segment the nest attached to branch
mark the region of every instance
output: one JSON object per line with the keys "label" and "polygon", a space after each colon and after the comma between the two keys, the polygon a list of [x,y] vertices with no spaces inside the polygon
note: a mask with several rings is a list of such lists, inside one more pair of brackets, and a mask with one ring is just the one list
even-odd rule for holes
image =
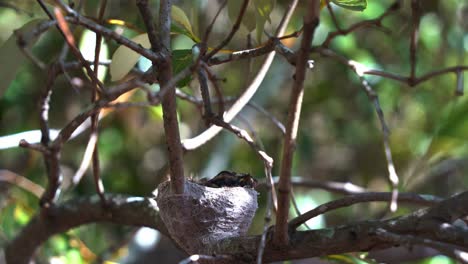
{"label": "nest attached to branch", "polygon": [[215,252],[207,252],[212,244],[225,238],[242,236],[246,234],[257,209],[257,193],[254,189],[241,187],[230,187],[214,188],[203,186],[193,182],[185,181],[185,193],[181,195],[172,194],[170,188],[170,182],[161,183],[158,187],[158,193],[156,199],[160,211],[160,215],[170,234],[177,244],[189,254],[212,254]]}

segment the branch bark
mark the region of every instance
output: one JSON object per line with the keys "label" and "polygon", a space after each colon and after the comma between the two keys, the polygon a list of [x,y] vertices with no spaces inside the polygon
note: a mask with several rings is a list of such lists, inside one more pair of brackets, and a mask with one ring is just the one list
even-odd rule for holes
{"label": "branch bark", "polygon": [[288,233],[288,226],[287,224],[290,204],[291,178],[292,161],[295,147],[303,96],[304,88],[305,70],[306,72],[310,48],[315,29],[318,25],[320,5],[320,1],[316,0],[309,0],[307,8],[308,12],[304,18],[303,35],[300,49],[297,55],[295,79],[292,87],[290,104],[288,110],[288,119],[286,127],[286,133],[284,138],[280,178],[278,185],[278,210],[274,238],[276,246],[283,246],[289,244]]}
{"label": "branch bark", "polygon": [[[422,239],[426,238],[435,241],[451,245],[455,248],[468,248],[468,228],[452,224],[455,220],[468,215],[468,190],[443,201],[431,207],[419,210],[411,214],[386,220],[377,220],[363,221],[345,225],[316,230],[304,231],[290,231],[290,244],[280,249],[274,246],[272,239],[272,228],[267,235],[267,242],[264,255],[264,262],[268,262],[321,256],[356,251],[367,251],[393,247],[394,243],[379,235],[379,230],[383,229],[397,235],[411,235]],[[103,207],[97,195],[89,197],[67,201],[62,205],[49,208],[46,214],[38,213],[27,225],[6,247],[5,252],[7,263],[28,263],[39,246],[52,236],[82,225],[97,222],[108,222],[122,225],[139,226],[145,226],[157,229],[167,235],[165,227],[159,216],[157,206],[154,200],[150,198],[135,197],[106,194],[107,207]],[[224,240],[219,243],[210,246],[210,251],[217,254],[227,254],[232,255],[235,263],[246,263],[254,261],[258,253],[258,247],[261,235],[241,237]],[[412,243],[417,244],[418,239]]]}
{"label": "branch bark", "polygon": [[106,207],[103,207],[100,198],[96,195],[66,202],[62,205],[49,207],[46,214],[39,212],[17,236],[7,246],[5,250],[5,257],[8,263],[25,264],[29,262],[38,247],[52,236],[82,225],[98,222],[109,222],[123,225],[138,226],[145,226],[157,229],[166,234],[167,232],[163,223],[159,216],[156,203],[153,199],[120,195],[105,194]]}
{"label": "branch bark", "polygon": [[[165,86],[172,80],[172,65],[170,49],[170,33],[172,0],[161,0],[159,11],[158,32],[154,26],[152,16],[147,0],[139,0],[137,5],[145,23],[148,32],[148,36],[151,44],[151,48],[153,52],[162,54],[162,58],[157,60],[153,60],[153,68],[156,72],[158,81],[161,87]],[[162,103],[164,126],[168,151],[170,170],[171,189],[176,194],[184,194],[184,180],[185,182],[183,163],[183,154],[177,117],[177,111],[175,87],[170,87],[162,98]]]}

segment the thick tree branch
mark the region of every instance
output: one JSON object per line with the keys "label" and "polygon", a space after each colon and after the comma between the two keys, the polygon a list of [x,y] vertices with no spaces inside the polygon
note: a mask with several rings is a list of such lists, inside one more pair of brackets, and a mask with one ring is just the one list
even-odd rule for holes
{"label": "thick tree branch", "polygon": [[[356,251],[366,251],[391,247],[395,244],[377,234],[380,228],[397,235],[409,235],[421,238],[425,238],[463,248],[468,248],[468,228],[452,224],[455,220],[468,215],[468,191],[447,199],[429,208],[419,210],[409,215],[386,220],[363,221],[341,226],[309,231],[290,231],[290,245],[279,249],[272,244],[272,229],[268,234],[264,257],[265,262],[321,256]],[[167,235],[165,227],[159,216],[157,206],[154,200],[150,198],[134,197],[106,194],[107,207],[103,207],[97,195],[69,201],[59,206],[49,208],[46,213],[40,213],[34,217],[20,233],[7,245],[5,253],[7,263],[28,263],[38,247],[53,235],[57,234],[82,225],[98,222],[108,222],[122,225],[139,226],[145,226],[157,229]],[[249,236],[225,240],[210,247],[209,251],[221,254],[233,255],[235,263],[250,262],[255,260],[261,236]]]}
{"label": "thick tree branch", "polygon": [[275,227],[275,243],[278,245],[284,245],[288,244],[288,228],[287,224],[289,212],[290,199],[292,162],[301,111],[304,88],[305,73],[307,68],[307,63],[311,44],[314,32],[319,22],[320,1],[316,0],[309,0],[307,8],[308,12],[304,17],[303,36],[300,49],[297,55],[296,70],[293,86],[292,87],[290,103],[288,110],[288,119],[286,127],[286,133],[284,138],[280,178],[278,185],[278,208],[277,219]]}
{"label": "thick tree branch", "polygon": [[5,252],[7,263],[17,264],[28,263],[38,247],[53,235],[64,232],[72,228],[91,223],[100,222],[108,222],[125,225],[138,226],[145,226],[157,229],[164,233],[167,233],[164,225],[159,217],[158,211],[156,203],[153,199],[120,195],[112,195],[108,194],[105,196],[107,206],[103,207],[98,195],[66,202],[62,205],[56,207],[52,206],[45,212],[37,214],[19,234],[8,245]]}
{"label": "thick tree branch", "polygon": [[410,83],[414,82],[416,77],[417,53],[418,40],[419,34],[419,28],[421,13],[420,1],[418,0],[412,0],[411,4],[412,14],[412,26],[410,44],[410,67],[411,67],[410,71],[410,75],[409,79]]}

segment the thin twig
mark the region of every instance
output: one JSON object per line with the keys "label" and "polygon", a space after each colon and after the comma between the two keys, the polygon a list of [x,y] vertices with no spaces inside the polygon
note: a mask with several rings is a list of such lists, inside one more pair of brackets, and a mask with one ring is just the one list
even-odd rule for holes
{"label": "thin twig", "polygon": [[[105,198],[104,194],[105,190],[102,180],[100,176],[100,169],[99,150],[98,146],[99,138],[99,119],[100,111],[98,111],[91,116],[91,131],[90,142],[93,141],[94,145],[92,153],[92,163],[93,177],[95,185],[96,191],[100,198],[102,203],[105,204]],[[94,64],[94,72],[95,76],[98,76],[99,64],[100,52],[101,48],[102,34],[96,33],[95,51]],[[102,25],[104,13],[106,8],[107,0],[101,0],[98,16],[98,23]],[[91,94],[91,102],[93,103],[98,100],[97,86],[96,88]]]}
{"label": "thin twig", "polygon": [[[360,63],[362,74],[365,75],[370,75],[377,76],[389,79],[394,80],[412,87],[416,86],[433,78],[444,74],[451,73],[455,74],[462,71],[468,71],[468,65],[463,65],[453,66],[438,70],[433,71],[425,74],[417,78],[415,78],[412,82],[409,76],[404,76],[380,70],[370,69],[361,64]],[[333,58],[346,65],[347,65],[349,60],[329,49],[325,49],[317,47],[314,47],[312,51],[320,53],[322,55]]]}
{"label": "thin twig", "polygon": [[321,45],[324,48],[328,48],[333,40],[338,36],[343,36],[356,31],[357,30],[366,27],[374,26],[383,29],[382,23],[383,19],[399,9],[401,4],[399,0],[394,3],[382,14],[378,17],[374,19],[366,20],[356,23],[345,29],[341,29],[339,25],[335,15],[330,5],[329,1],[327,1],[327,7],[337,30],[333,32],[328,33],[327,37]]}
{"label": "thin twig", "polygon": [[[334,200],[319,206],[291,220],[288,225],[291,230],[294,230],[302,224],[311,219],[319,215],[321,215],[327,212],[359,203],[372,202],[389,202],[392,198],[392,192],[365,192],[367,193],[356,194],[347,196],[340,199]],[[434,196],[429,196],[410,193],[401,193],[398,197],[398,201],[407,201],[420,204],[424,206],[431,206],[443,200]]]}
{"label": "thin twig", "polygon": [[[270,120],[274,126],[278,128],[283,135],[285,132],[285,128],[283,124],[276,117],[270,113],[265,109],[259,105],[252,101],[249,101],[246,106],[250,107],[261,114],[262,114]],[[177,97],[193,104],[198,108],[200,108],[203,104],[203,100],[194,96],[191,95],[184,92],[179,89],[176,89],[176,93]],[[239,98],[235,97],[227,97],[222,101],[225,103],[229,103],[234,102]],[[211,101],[214,104],[218,104],[221,102],[217,99]]]}
{"label": "thin twig", "polygon": [[[325,0],[326,2],[326,6],[329,13],[335,26],[337,30],[337,32],[341,32],[342,30],[339,24],[335,14],[333,10],[329,0]],[[330,37],[330,32],[328,36],[327,35],[327,40],[329,35]]]}
{"label": "thin twig", "polygon": [[44,192],[44,188],[41,186],[20,175],[8,170],[0,170],[0,181],[2,181],[10,183],[19,187],[29,192],[38,198],[41,198]]}
{"label": "thin twig", "polygon": [[210,59],[213,56],[220,50],[229,43],[240,27],[242,20],[247,9],[248,3],[249,5],[249,0],[243,0],[242,6],[241,6],[239,14],[237,17],[236,21],[232,27],[230,32],[226,38],[217,46],[204,57],[205,62],[206,61]]}
{"label": "thin twig", "polygon": [[219,119],[220,118],[222,118],[225,111],[224,101],[224,97],[221,89],[218,84],[218,79],[213,71],[204,63],[202,65],[203,67],[206,71],[207,76],[211,83],[216,93],[218,101],[218,108],[217,110]]}
{"label": "thin twig", "polygon": [[229,131],[234,133],[234,134],[248,143],[251,148],[253,148],[262,160],[271,167],[273,163],[273,159],[263,150],[259,148],[259,147],[249,134],[244,130],[237,127],[229,123],[223,121],[217,118],[211,118],[211,122],[217,126],[224,128]]}
{"label": "thin twig", "polygon": [[[322,189],[330,192],[348,195],[353,194],[357,194],[367,192],[367,190],[362,187],[349,182],[322,181],[312,179],[304,178],[306,177],[292,176],[291,181],[292,185],[295,186],[307,188],[313,188]],[[257,185],[257,189],[260,190],[266,189],[267,182],[261,182]],[[273,179],[273,184],[277,184],[280,178],[276,176]]]}
{"label": "thin twig", "polygon": [[78,185],[86,171],[91,163],[95,147],[97,143],[97,136],[95,136],[91,135],[88,141],[83,157],[78,170],[77,170],[72,178],[72,185],[74,186]]}
{"label": "thin twig", "polygon": [[[265,179],[267,183],[272,183],[267,185],[268,188],[267,191],[272,193],[268,195],[271,196],[274,211],[276,212],[277,210],[277,195],[276,190],[274,187],[271,171],[273,167],[274,160],[271,157],[271,160],[263,160],[264,165]],[[256,141],[256,146],[258,146],[258,149],[254,149],[254,151],[262,151],[266,153],[266,150],[264,145],[260,137],[256,134],[255,130],[249,122],[240,113],[237,118],[238,120],[243,122],[249,130],[252,135],[255,143]],[[271,208],[267,208],[267,210],[271,210]]]}
{"label": "thin twig", "polygon": [[[228,123],[233,120],[236,115],[241,111],[250,100],[253,96],[259,87],[266,75],[273,61],[275,54],[273,51],[274,46],[273,44],[271,49],[265,49],[270,52],[260,67],[260,69],[255,77],[250,84],[238,99],[224,115],[224,121]],[[192,138],[183,140],[182,145],[185,150],[193,150],[203,145],[210,140],[220,132],[223,128],[216,126],[212,126],[200,134]],[[292,12],[288,11],[292,9],[288,9],[287,15],[283,17],[276,31],[275,37],[283,35],[286,29],[287,24],[292,16]]]}
{"label": "thin twig", "polygon": [[206,122],[206,126],[210,126],[210,120],[214,115],[211,106],[209,91],[209,89],[207,81],[207,76],[206,72],[204,68],[200,68],[197,72],[198,80],[200,85],[200,89],[203,102],[203,109],[204,107],[203,118],[204,116]]}
{"label": "thin twig", "polygon": [[410,67],[411,67],[409,80],[411,84],[415,81],[416,75],[416,68],[417,60],[416,62],[417,57],[416,57],[419,33],[419,27],[421,12],[420,1],[418,0],[412,0],[411,4],[412,14],[412,27],[410,43]]}
{"label": "thin twig", "polygon": [[[208,25],[203,38],[203,42],[205,46],[209,45],[208,44],[209,37],[215,22],[216,22],[221,12],[225,7],[227,3],[228,0],[225,0],[220,6],[217,12],[212,20],[209,25]],[[202,47],[205,48],[207,48],[206,47]],[[203,53],[202,55],[204,55]]]}
{"label": "thin twig", "polygon": [[82,64],[91,80],[100,94],[104,93],[104,87],[101,81],[97,77],[94,73],[89,64],[87,63],[82,54],[76,46],[74,42],[74,38],[69,29],[65,19],[59,8],[54,8],[55,15],[55,19],[57,22],[57,27],[62,35],[63,35],[66,42],[69,46],[73,54]]}
{"label": "thin twig", "polygon": [[[292,187],[293,188],[292,186],[291,189],[291,200],[293,205],[293,209],[294,209],[297,216],[303,215],[302,214],[298,206],[297,201],[294,194]],[[307,222],[304,222],[303,224],[306,228],[306,229],[310,230],[311,229],[309,225],[308,226]]]}

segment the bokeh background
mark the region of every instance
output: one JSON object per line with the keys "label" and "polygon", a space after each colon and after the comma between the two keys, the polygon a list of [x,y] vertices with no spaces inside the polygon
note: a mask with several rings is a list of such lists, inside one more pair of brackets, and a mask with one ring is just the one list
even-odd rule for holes
{"label": "bokeh background", "polygon": [[[373,105],[367,96],[357,75],[348,67],[335,60],[311,53],[316,65],[308,73],[293,171],[293,175],[306,180],[349,182],[376,191],[389,191],[382,130]],[[457,74],[450,73],[429,80],[415,87],[376,76],[365,76],[379,97],[386,121],[391,131],[390,143],[402,191],[430,194],[445,197],[467,189],[468,125],[467,96],[456,96]],[[161,107],[138,107],[110,110],[100,123],[99,152],[102,178],[107,192],[149,196],[162,179],[156,176],[166,161]],[[145,259],[157,258],[160,263],[174,263],[184,257],[168,240],[152,230],[93,223],[54,237],[38,252],[38,259],[45,263],[145,263]],[[425,0],[422,4],[419,45],[417,52],[417,76],[446,67],[468,63],[468,8],[464,0]],[[411,27],[410,1],[402,1],[402,8],[383,20],[384,28],[367,27],[333,40],[330,49],[371,69],[381,70],[404,76],[410,75],[409,46]],[[260,181],[264,180],[263,163],[247,144],[228,132],[223,132],[202,147],[185,154],[185,172],[192,178],[212,177],[223,169],[252,174]],[[39,128],[38,102],[46,75],[26,60],[0,99],[0,137]],[[89,104],[88,81],[80,69],[57,78],[51,100],[50,123],[52,128],[60,129]],[[0,247],[16,234],[38,210],[38,198],[11,184],[0,182]],[[288,103],[294,68],[278,55],[254,99],[254,103],[282,122],[286,121]],[[70,180],[79,167],[89,138],[89,129],[66,144],[61,159],[65,188],[60,201],[95,193],[90,169],[78,185],[70,188]],[[283,135],[269,117],[249,105],[233,123],[249,131],[253,130],[275,161],[273,174],[278,176]],[[372,203],[345,208],[314,219],[307,224],[312,228],[338,225],[360,220],[392,216],[412,212],[416,207],[400,206],[397,212],[390,214],[385,203]],[[44,187],[47,179],[41,155],[33,151],[14,147],[0,150],[0,168],[12,171]],[[46,17],[34,0],[19,1],[0,1],[0,48],[15,30],[31,20]],[[263,57],[213,67],[226,98],[238,96],[255,75]],[[105,18],[126,21],[126,26],[105,24],[110,28],[131,38],[144,32],[144,25],[133,1],[114,0],[108,2]],[[187,14],[196,36],[201,37],[220,5],[218,0],[173,1]],[[187,101],[178,100],[178,110],[182,138],[194,137],[207,127],[201,117],[201,109]],[[354,12],[332,5],[342,29],[359,21],[379,17],[394,1],[368,0],[368,6],[364,12]],[[33,53],[46,63],[55,62],[65,43],[56,29],[50,29],[32,48]],[[341,196],[324,190],[296,187],[294,193],[300,210],[304,211]],[[228,50],[238,50],[261,45],[268,38],[243,26],[228,46]],[[232,21],[225,9],[215,24],[208,46],[215,46],[229,31]],[[321,21],[314,37],[313,45],[321,45],[329,32],[337,30],[325,7],[320,14]],[[263,230],[266,196],[262,191],[259,197],[259,209],[251,229],[251,234],[259,234]],[[265,30],[272,35],[288,1],[278,0],[271,14],[271,23],[266,23]],[[89,35],[81,27],[74,27],[74,37],[82,40],[81,49],[84,54],[94,49]],[[189,37],[174,34],[173,49],[190,49],[194,43]],[[300,29],[304,5],[300,4],[288,28],[288,34]],[[100,1],[84,0],[82,10],[85,15],[95,17]],[[455,263],[443,256],[410,261],[412,263]],[[332,256],[328,260],[349,263],[358,263],[357,255]],[[199,97],[200,93],[195,80],[180,89],[184,92]],[[130,102],[143,102],[146,98],[145,92],[137,91],[127,95]],[[119,44],[106,40],[102,48],[107,50],[109,60]],[[285,44],[293,49],[297,48],[299,41],[293,38],[285,40]],[[0,62],[0,79],[8,79],[3,75],[9,66]],[[105,85],[115,84],[103,67]],[[466,77],[457,88],[468,86]],[[159,1],[150,1],[156,11]],[[145,67],[146,62],[141,60],[136,67]],[[71,54],[65,61],[75,60]],[[316,263],[311,260],[296,263]]]}

